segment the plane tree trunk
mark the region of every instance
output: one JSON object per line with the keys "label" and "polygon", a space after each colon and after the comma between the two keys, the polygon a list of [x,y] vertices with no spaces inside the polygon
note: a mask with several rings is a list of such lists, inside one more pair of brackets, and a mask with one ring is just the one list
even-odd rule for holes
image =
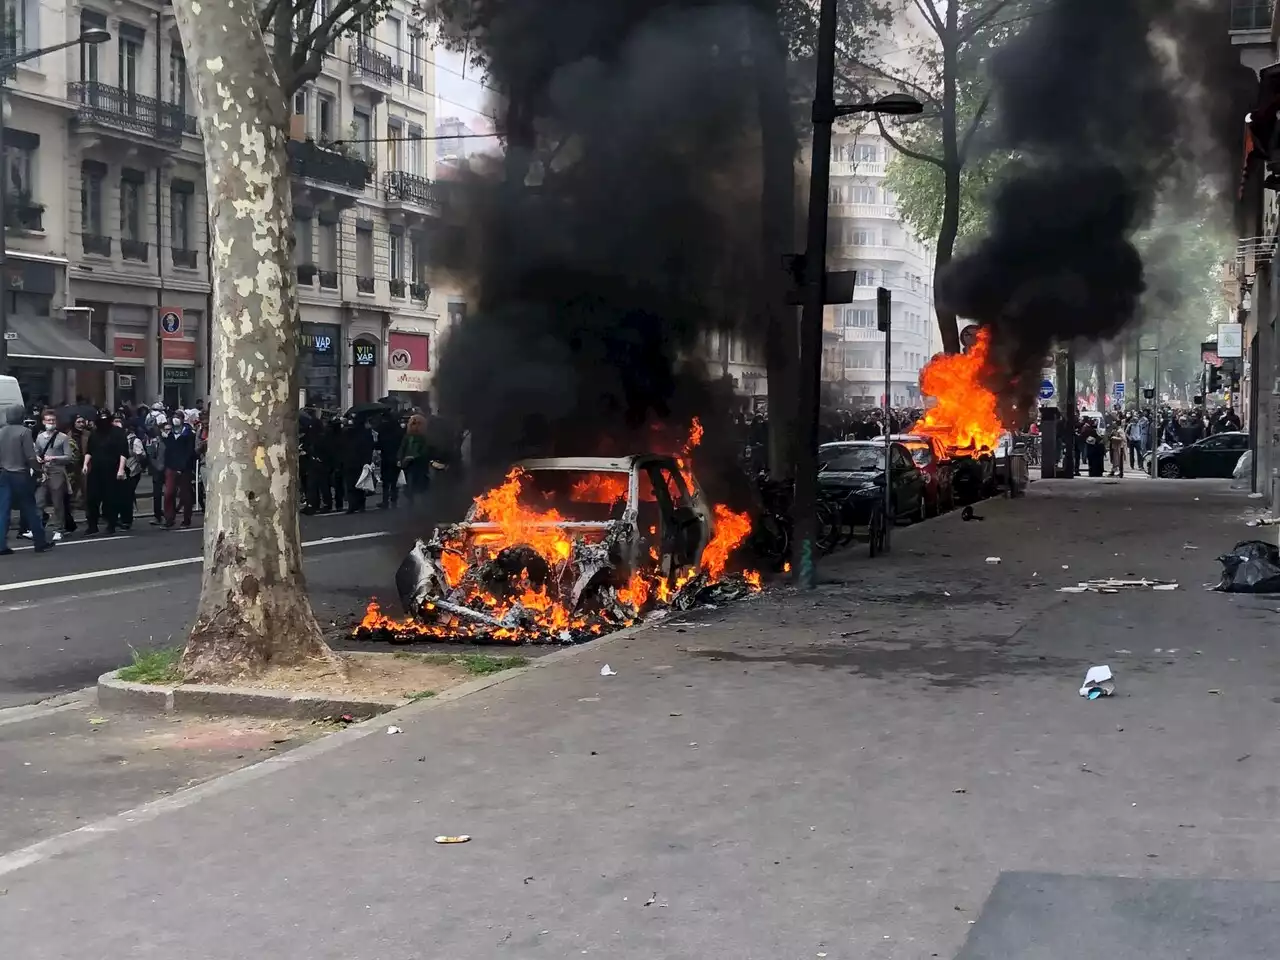
{"label": "plane tree trunk", "polygon": [[286,103],[261,33],[253,0],[175,0],[174,7],[194,86],[205,151],[213,264],[211,391],[203,579],[196,621],[183,653],[182,668],[188,680],[216,681],[257,672],[269,664],[296,664],[310,658],[333,658],[311,609],[303,571],[298,506],[298,461],[296,364],[299,318],[292,255],[292,210],[286,151]]}

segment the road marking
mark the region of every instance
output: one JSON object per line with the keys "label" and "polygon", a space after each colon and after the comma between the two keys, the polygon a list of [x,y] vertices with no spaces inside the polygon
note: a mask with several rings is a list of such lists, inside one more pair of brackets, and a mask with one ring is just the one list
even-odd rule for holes
{"label": "road marking", "polygon": [[[105,577],[132,574],[202,563],[204,558],[200,556],[162,561],[103,570],[99,570],[13,583],[0,584],[0,592],[7,592],[95,579]],[[365,533],[334,537],[328,537],[302,543],[303,548],[366,540],[385,537],[391,535],[391,531],[376,531]]]}
{"label": "road marking", "polygon": [[[64,534],[64,539],[58,541],[58,549],[69,546],[85,544],[102,543],[126,539],[132,539],[132,535],[117,535],[113,536],[88,539],[84,538],[70,539],[66,539]],[[25,546],[18,546],[13,548],[15,552],[28,551],[34,551],[34,544]]]}

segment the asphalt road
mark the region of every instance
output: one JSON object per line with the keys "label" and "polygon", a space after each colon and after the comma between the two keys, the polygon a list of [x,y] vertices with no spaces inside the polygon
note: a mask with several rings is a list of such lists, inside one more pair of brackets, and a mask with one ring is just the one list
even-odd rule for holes
{"label": "asphalt road", "polygon": [[[131,648],[142,649],[179,643],[192,623],[199,594],[202,528],[162,530],[143,524],[128,535],[88,540],[71,538],[47,554],[35,555],[26,541],[10,541],[18,552],[0,562],[0,709],[30,703],[92,684],[101,673],[128,662]],[[393,574],[414,531],[415,521],[406,512],[372,510],[362,515],[328,515],[302,518],[305,570],[316,616],[335,640],[340,640],[352,618],[373,597],[394,602]]]}

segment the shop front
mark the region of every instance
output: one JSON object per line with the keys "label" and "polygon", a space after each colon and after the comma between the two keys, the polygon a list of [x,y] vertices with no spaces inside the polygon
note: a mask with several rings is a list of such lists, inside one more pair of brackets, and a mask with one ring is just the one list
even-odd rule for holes
{"label": "shop front", "polygon": [[147,355],[147,340],[143,334],[130,335],[118,334],[112,338],[112,356],[115,385],[114,401],[117,408],[127,402],[136,405],[145,401],[146,393],[146,381],[145,374]]}
{"label": "shop front", "polygon": [[387,391],[390,396],[401,400],[411,406],[426,410],[430,410],[430,336],[426,334],[392,331],[389,336],[388,353]]}
{"label": "shop front", "polygon": [[299,338],[298,363],[299,405],[324,410],[338,411],[342,409],[340,349],[341,329],[339,325],[303,322]]}
{"label": "shop front", "polygon": [[196,372],[197,344],[194,339],[165,339],[161,341],[163,394],[166,405],[171,408],[191,409],[200,393],[197,389]]}
{"label": "shop front", "polygon": [[362,338],[352,341],[352,383],[353,405],[372,403],[378,396],[377,376],[379,345],[371,340]]}

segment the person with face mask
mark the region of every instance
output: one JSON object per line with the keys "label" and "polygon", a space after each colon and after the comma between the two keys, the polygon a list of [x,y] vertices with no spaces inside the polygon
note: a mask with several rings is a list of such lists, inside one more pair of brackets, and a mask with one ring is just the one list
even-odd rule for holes
{"label": "person with face mask", "polygon": [[82,471],[86,482],[86,537],[99,534],[99,520],[105,521],[106,534],[115,534],[120,515],[122,488],[126,473],[127,441],[123,430],[116,427],[110,414],[100,414],[95,423],[95,428],[87,443]]}
{"label": "person with face mask", "polygon": [[121,530],[130,530],[133,524],[136,501],[136,491],[146,466],[146,454],[142,440],[137,434],[132,421],[125,416],[117,415],[113,424],[125,433],[127,450],[125,468],[125,476],[120,489],[119,510],[119,523]]}
{"label": "person with face mask", "polygon": [[172,528],[175,524],[178,505],[183,509],[182,528],[191,527],[194,497],[193,479],[196,460],[196,436],[181,416],[173,416],[171,424],[172,430],[163,438],[165,471],[164,492],[164,506],[165,528]]}
{"label": "person with face mask", "polygon": [[0,429],[0,556],[14,553],[7,543],[12,509],[17,508],[24,522],[32,532],[36,552],[43,552],[54,545],[46,539],[43,523],[35,502],[35,483],[32,473],[39,465],[31,432],[23,423],[24,412],[21,406],[14,405],[6,411],[6,425]]}
{"label": "person with face mask", "polygon": [[145,446],[148,465],[151,473],[153,518],[151,526],[162,526],[165,522],[164,510],[165,470],[165,440],[172,434],[172,425],[166,420],[159,426],[147,440]]}
{"label": "person with face mask", "polygon": [[36,476],[40,479],[36,494],[37,505],[42,512],[52,512],[57,528],[52,534],[51,539],[58,542],[62,536],[61,531],[68,531],[67,498],[68,470],[72,462],[72,453],[69,437],[59,430],[56,412],[47,408],[42,415],[42,431],[37,437],[34,444],[39,463]]}

